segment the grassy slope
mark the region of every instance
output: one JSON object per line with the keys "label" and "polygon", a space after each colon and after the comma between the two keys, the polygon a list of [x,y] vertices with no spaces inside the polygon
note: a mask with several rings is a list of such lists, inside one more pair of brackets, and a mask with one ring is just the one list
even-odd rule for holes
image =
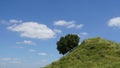
{"label": "grassy slope", "polygon": [[67,55],[63,57],[59,60],[50,64],[51,65],[49,65],[44,68],[120,68],[120,44],[107,40],[105,40],[101,38],[97,37],[98,38],[94,38],[88,39],[83,41],[81,45],[77,47],[77,48]]}

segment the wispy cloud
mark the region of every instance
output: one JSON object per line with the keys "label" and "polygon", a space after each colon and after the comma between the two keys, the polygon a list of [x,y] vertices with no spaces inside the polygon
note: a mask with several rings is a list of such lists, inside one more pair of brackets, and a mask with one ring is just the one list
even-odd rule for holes
{"label": "wispy cloud", "polygon": [[49,28],[44,24],[40,24],[36,22],[24,22],[20,24],[16,24],[8,27],[7,29],[12,31],[20,33],[20,36],[23,37],[31,38],[40,39],[45,39],[54,38],[56,34],[53,30]]}
{"label": "wispy cloud", "polygon": [[23,49],[25,47],[23,46],[13,46],[10,48],[16,48]]}
{"label": "wispy cloud", "polygon": [[53,31],[57,33],[61,33],[63,32],[59,29],[54,29]]}
{"label": "wispy cloud", "polygon": [[0,64],[6,64],[10,63],[15,64],[21,64],[22,63],[21,59],[17,58],[0,58],[0,62],[1,60]]}
{"label": "wispy cloud", "polygon": [[67,26],[71,25],[75,23],[74,21],[68,21],[68,22],[64,20],[59,20],[57,21],[56,22],[55,20],[54,25],[59,26]]}
{"label": "wispy cloud", "polygon": [[0,58],[0,60],[5,61],[16,61],[21,59],[15,58]]}
{"label": "wispy cloud", "polygon": [[55,21],[54,24],[56,26],[64,26],[68,28],[75,28],[80,29],[85,25],[81,24],[76,24],[76,22],[74,21],[69,21],[61,20],[57,20],[59,21]]}
{"label": "wispy cloud", "polygon": [[111,27],[115,27],[120,28],[120,17],[116,17],[111,19],[108,21],[108,26]]}
{"label": "wispy cloud", "polygon": [[49,55],[47,53],[43,52],[39,52],[38,50],[34,49],[29,49],[28,51],[32,53],[34,53],[40,56],[44,56]]}
{"label": "wispy cloud", "polygon": [[33,49],[29,49],[29,52],[35,52],[37,51]]}
{"label": "wispy cloud", "polygon": [[83,28],[84,25],[82,24],[78,24],[80,25],[76,25],[76,28],[80,29]]}
{"label": "wispy cloud", "polygon": [[85,36],[89,34],[87,32],[83,32],[81,33],[79,34],[83,36]]}
{"label": "wispy cloud", "polygon": [[37,54],[41,56],[46,56],[47,54],[48,53],[41,52]]}
{"label": "wispy cloud", "polygon": [[31,45],[35,45],[37,44],[30,40],[25,40],[22,42],[16,42],[16,44],[24,44]]}
{"label": "wispy cloud", "polygon": [[[89,33],[87,32],[82,32],[77,35],[82,39],[84,39],[88,37]],[[80,41],[79,45],[81,43]]]}
{"label": "wispy cloud", "polygon": [[22,20],[11,19],[10,21],[9,19],[9,22],[14,24],[18,23],[22,23]]}
{"label": "wispy cloud", "polygon": [[0,24],[8,25],[21,23],[24,22],[22,20],[12,19],[8,20],[9,21],[5,20],[0,20]]}

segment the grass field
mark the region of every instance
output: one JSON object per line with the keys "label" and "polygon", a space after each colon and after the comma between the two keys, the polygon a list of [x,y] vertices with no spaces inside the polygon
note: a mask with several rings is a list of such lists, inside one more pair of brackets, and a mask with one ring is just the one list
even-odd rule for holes
{"label": "grass field", "polygon": [[82,45],[80,45],[73,50],[73,51],[66,55],[62,57],[62,58],[57,61],[53,62],[45,67],[43,68],[120,68],[120,44],[119,44],[115,42],[103,39],[99,37],[95,37],[97,38],[92,38],[84,40],[81,44]]}

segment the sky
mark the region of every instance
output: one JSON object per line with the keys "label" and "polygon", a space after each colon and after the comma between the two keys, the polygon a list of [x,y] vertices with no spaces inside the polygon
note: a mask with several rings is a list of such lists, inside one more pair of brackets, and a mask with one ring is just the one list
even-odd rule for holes
{"label": "sky", "polygon": [[56,43],[62,35],[63,36],[64,36],[68,34],[76,34],[80,36],[80,41],[81,43],[84,39],[96,37],[100,37],[114,41],[120,43],[119,37],[120,35],[120,0],[0,0],[0,68],[39,68],[47,65],[54,61],[58,60],[63,56],[59,54],[59,53],[56,48],[57,47]]}

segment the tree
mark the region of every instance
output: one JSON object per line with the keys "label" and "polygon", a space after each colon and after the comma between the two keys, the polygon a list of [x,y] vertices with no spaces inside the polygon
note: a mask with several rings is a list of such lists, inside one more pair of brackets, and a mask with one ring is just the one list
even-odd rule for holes
{"label": "tree", "polygon": [[77,45],[78,47],[79,42],[79,38],[80,39],[78,35],[74,34],[69,34],[64,37],[61,37],[59,41],[57,41],[57,49],[59,52],[59,53],[64,55],[65,54],[69,52],[75,48]]}

